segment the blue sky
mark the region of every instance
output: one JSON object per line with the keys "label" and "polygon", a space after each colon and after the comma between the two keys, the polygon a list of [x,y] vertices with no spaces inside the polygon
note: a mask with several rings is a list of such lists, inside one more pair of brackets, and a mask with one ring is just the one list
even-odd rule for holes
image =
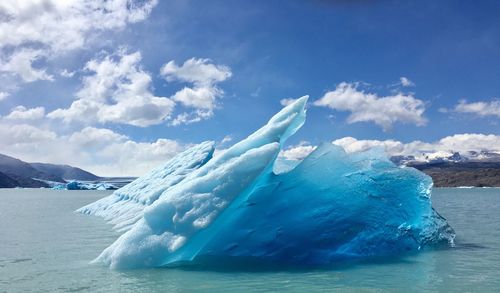
{"label": "blue sky", "polygon": [[[441,139],[459,134],[490,135],[486,141],[477,140],[478,149],[499,149],[500,87],[500,3],[496,1],[320,1],[135,1],[115,0],[110,2],[92,1],[95,9],[89,9],[89,1],[78,1],[63,7],[55,1],[7,1],[0,5],[1,24],[0,29],[0,98],[1,131],[6,138],[0,146],[0,151],[29,160],[77,164],[100,173],[138,173],[167,158],[191,144],[207,140],[228,141],[221,148],[244,137],[260,126],[282,107],[281,100],[310,95],[307,123],[290,142],[291,146],[317,143],[348,137],[364,140],[395,140],[404,144],[416,141],[434,143]],[[99,103],[92,114],[65,112],[76,100],[90,100]],[[119,67],[126,56],[135,60],[112,80],[101,82],[109,75],[103,65]],[[120,145],[106,153],[96,140],[104,136],[111,138],[110,143]],[[159,151],[155,145],[161,139],[167,140],[169,151]],[[115,104],[128,108],[114,117]],[[138,110],[129,105],[142,102],[149,107]],[[102,70],[101,75],[87,65],[92,61]],[[99,84],[108,88],[98,95],[93,91]],[[141,161],[148,161],[135,170],[126,167]],[[170,60],[176,63],[163,74],[162,69]],[[178,94],[185,86],[195,92]],[[183,122],[174,123],[183,113],[187,115]],[[69,146],[67,152],[60,150],[61,144]],[[470,146],[475,142],[463,137]],[[123,97],[118,104],[114,96]],[[191,59],[189,71],[185,62]]]}

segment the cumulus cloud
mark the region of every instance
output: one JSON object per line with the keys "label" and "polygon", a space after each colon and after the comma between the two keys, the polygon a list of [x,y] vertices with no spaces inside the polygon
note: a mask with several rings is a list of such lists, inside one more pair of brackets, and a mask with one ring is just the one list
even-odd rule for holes
{"label": "cumulus cloud", "polygon": [[327,107],[339,111],[348,111],[351,113],[347,119],[347,123],[366,122],[373,122],[381,127],[386,131],[391,129],[392,125],[397,122],[414,124],[421,127],[427,123],[427,119],[422,116],[425,110],[424,101],[415,98],[412,94],[406,94],[400,93],[393,95],[380,97],[372,93],[367,93],[358,89],[357,84],[343,82],[337,86],[335,90],[328,92],[318,100],[314,102],[315,106]]}
{"label": "cumulus cloud", "polygon": [[[193,87],[185,87],[177,91],[170,97],[156,97],[152,91],[152,76],[140,67],[141,52],[129,53],[122,49],[114,54],[105,54],[99,58],[88,61],[82,72],[87,74],[83,77],[81,89],[75,94],[76,99],[68,108],[57,109],[48,114],[48,118],[61,119],[66,122],[79,121],[86,124],[101,123],[117,123],[145,127],[161,123],[167,120],[173,125],[187,124],[196,122],[212,117],[217,104],[217,99],[223,96],[224,91],[215,85],[217,83],[231,77],[229,67],[211,64],[208,59],[189,59],[180,67],[172,61],[168,62],[161,70],[162,76],[168,81],[183,81],[193,83]],[[175,117],[170,117],[177,103],[194,110],[180,113]]]}
{"label": "cumulus cloud", "polygon": [[467,133],[465,134],[458,134],[446,137],[434,142],[413,141],[408,143],[403,143],[399,141],[391,140],[360,140],[350,137],[339,139],[332,142],[343,147],[349,152],[363,151],[373,147],[383,147],[389,155],[418,155],[423,153],[442,152],[457,152],[466,153],[470,151],[487,151],[500,152],[500,136],[491,134],[487,135],[485,134]]}
{"label": "cumulus cloud", "polygon": [[101,123],[120,123],[143,127],[158,124],[168,118],[174,109],[175,103],[167,97],[157,97],[151,91],[152,77],[140,67],[141,56],[140,52],[130,53],[120,52],[115,55],[106,55],[102,58],[90,60],[83,70],[89,74],[83,78],[82,87],[76,94],[77,99],[66,109],[58,109],[48,114],[48,118],[61,119],[66,122],[79,121],[89,124],[96,122]]}
{"label": "cumulus cloud", "polygon": [[400,82],[403,87],[411,87],[415,86],[415,83],[408,79],[409,78],[404,77],[400,77]]}
{"label": "cumulus cloud", "polygon": [[37,69],[33,67],[32,63],[37,60],[41,58],[45,54],[42,50],[22,49],[13,53],[10,57],[8,61],[0,60],[0,71],[6,73],[13,74],[19,76],[23,81],[27,83],[32,82],[39,80],[44,80],[53,81],[53,75],[47,74],[45,69]]}
{"label": "cumulus cloud", "polygon": [[59,72],[59,75],[66,78],[70,78],[74,76],[76,72],[74,71],[70,71],[66,69],[63,69],[63,70]]}
{"label": "cumulus cloud", "polygon": [[[21,1],[13,0],[2,0],[0,4],[0,49],[4,54],[1,70],[15,75],[19,75],[24,82],[30,82],[36,80],[51,80],[53,77],[45,72],[45,69],[34,69],[32,63],[37,59],[66,52],[84,47],[90,38],[100,32],[123,29],[129,23],[134,23],[144,20],[149,14],[158,1],[154,0],[85,0],[81,1],[73,0],[66,1],[50,0],[25,0]],[[29,49],[34,47],[38,50]]]}
{"label": "cumulus cloud", "polygon": [[4,21],[0,24],[0,46],[14,46],[29,43],[39,43],[57,51],[64,51],[82,47],[91,32],[123,28],[129,23],[134,23],[144,20],[149,14],[158,1],[154,0],[137,1],[129,0],[86,0],[82,1],[32,0],[19,1],[15,0],[5,0],[0,2],[0,12],[3,16]]}
{"label": "cumulus cloud", "polygon": [[179,102],[185,106],[208,111],[212,111],[215,107],[216,103],[216,99],[221,96],[223,92],[219,89],[215,87],[200,87],[190,88],[186,87],[174,94],[172,97],[173,100]]}
{"label": "cumulus cloud", "polygon": [[109,129],[90,127],[86,127],[81,130],[70,135],[68,139],[70,143],[84,149],[89,150],[98,150],[104,148],[109,145],[115,143],[121,143],[127,140],[129,138],[124,135],[116,133]]}
{"label": "cumulus cloud", "polygon": [[212,117],[214,109],[216,108],[218,99],[224,95],[224,91],[217,86],[217,84],[226,80],[232,76],[230,68],[226,66],[213,64],[210,59],[201,59],[191,58],[179,66],[172,60],[162,66],[160,73],[168,82],[177,81],[191,83],[193,87],[185,87],[174,94],[171,98],[186,107],[195,109],[192,111],[179,114],[172,122],[173,125],[186,124],[200,121]]}
{"label": "cumulus cloud", "polygon": [[1,101],[7,98],[8,96],[9,98],[9,93],[7,92],[0,92],[0,101]]}
{"label": "cumulus cloud", "polygon": [[27,124],[10,124],[4,121],[0,125],[0,132],[2,136],[0,147],[3,153],[31,162],[45,162],[74,165],[103,176],[138,176],[163,163],[188,146],[174,140],[160,138],[151,142],[137,142],[124,135],[115,132],[109,129],[89,127],[68,135],[61,135],[40,126],[35,126]]}
{"label": "cumulus cloud", "polygon": [[307,142],[302,142],[297,145],[288,147],[287,149],[281,151],[279,155],[281,157],[285,158],[289,160],[301,160],[303,159],[316,149],[316,146],[312,146]]}
{"label": "cumulus cloud", "polygon": [[448,136],[439,140],[436,144],[438,149],[443,150],[454,150],[463,152],[468,151],[493,151],[500,152],[500,135],[494,135],[476,134],[457,134],[452,136]]}
{"label": "cumulus cloud", "polygon": [[17,120],[35,120],[43,118],[45,115],[45,108],[43,107],[39,107],[31,108],[29,109],[23,106],[18,106],[14,108],[13,108],[9,114],[5,117],[6,119]]}
{"label": "cumulus cloud", "polygon": [[484,101],[468,103],[466,100],[460,100],[458,104],[455,106],[454,111],[461,113],[467,113],[476,115],[480,117],[492,116],[500,118],[500,100]]}
{"label": "cumulus cloud", "polygon": [[[35,153],[36,149],[34,146],[43,143],[47,143],[52,141],[57,138],[57,134],[54,132],[49,130],[43,129],[27,124],[14,124],[0,123],[0,133],[2,133],[2,139],[0,140],[0,144],[2,151],[8,153],[9,150],[14,152],[18,151],[18,146],[25,146],[26,152]],[[42,153],[37,153],[41,158],[45,155]]]}
{"label": "cumulus cloud", "polygon": [[193,110],[195,111],[188,112],[184,112],[177,115],[170,123],[170,125],[175,126],[181,125],[184,124],[190,124],[202,121],[203,120],[211,118],[213,115],[213,111],[199,110]]}
{"label": "cumulus cloud", "polygon": [[344,148],[347,152],[358,152],[367,150],[375,147],[379,147],[384,148],[387,153],[392,154],[399,154],[404,151],[404,144],[399,141],[393,140],[359,140],[355,138],[351,137],[343,137],[345,138],[338,139],[332,142],[332,143],[340,146]]}
{"label": "cumulus cloud", "polygon": [[175,81],[175,80],[193,83],[198,86],[207,85],[211,85],[228,79],[232,74],[230,68],[226,66],[212,64],[210,59],[199,58],[201,59],[192,58],[185,61],[183,65],[179,66],[172,60],[162,66],[160,73],[164,76],[167,81]]}
{"label": "cumulus cloud", "polygon": [[282,106],[287,106],[291,104],[297,100],[298,99],[288,98],[284,98],[286,99],[282,99],[281,98],[280,103]]}
{"label": "cumulus cloud", "polygon": [[[424,142],[418,140],[406,143],[392,139],[386,140],[362,140],[351,137],[345,137],[332,141],[333,144],[343,147],[348,153],[365,151],[374,148],[383,148],[387,154],[391,156],[400,155],[412,155],[416,157],[423,156],[432,153],[445,153],[450,155],[454,152],[459,152],[463,154],[472,151],[478,152],[485,151],[496,152],[500,153],[500,135],[470,133],[447,136],[437,141],[431,142]],[[281,156],[293,160],[300,160],[304,158],[317,147],[306,144],[298,144],[300,145],[290,147],[280,153]]]}

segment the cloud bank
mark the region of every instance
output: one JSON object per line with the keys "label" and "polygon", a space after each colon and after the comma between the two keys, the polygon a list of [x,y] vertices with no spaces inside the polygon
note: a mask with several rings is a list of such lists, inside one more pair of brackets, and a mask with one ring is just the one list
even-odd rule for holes
{"label": "cloud bank", "polygon": [[151,11],[157,4],[158,0],[145,0],[141,1],[127,0],[69,0],[65,1],[51,0],[26,0],[22,1],[12,0],[0,1],[0,46],[1,53],[0,58],[0,72],[19,77],[22,82],[32,82],[38,80],[53,80],[53,75],[47,73],[46,69],[33,67],[33,61],[50,58],[55,55],[64,53],[85,47],[89,41],[103,32],[122,29],[128,24],[142,21],[147,18]]}
{"label": "cloud bank", "polygon": [[500,100],[494,100],[486,102],[482,101],[469,103],[465,100],[460,100],[458,104],[455,106],[454,110],[455,112],[472,114],[481,117],[491,116],[495,117],[500,118]]}
{"label": "cloud bank", "polygon": [[39,127],[24,123],[20,124],[13,124],[1,120],[0,127],[0,133],[2,133],[2,140],[0,140],[0,148],[5,154],[20,158],[29,162],[45,162],[74,165],[103,176],[121,176],[125,175],[138,176],[161,164],[179,152],[185,149],[187,145],[174,140],[166,139],[158,139],[152,142],[138,142],[126,136],[105,128],[86,127],[76,132],[64,135],[58,134],[46,127]]}
{"label": "cloud bank", "polygon": [[[87,125],[111,123],[126,124],[141,127],[156,125],[169,120],[171,125],[188,124],[212,117],[217,104],[217,100],[223,96],[224,92],[216,84],[229,78],[232,74],[228,66],[212,64],[210,60],[192,58],[188,60],[181,66],[177,66],[174,61],[167,62],[161,69],[160,73],[168,82],[179,81],[193,84],[181,89],[170,97],[155,96],[152,90],[152,78],[151,74],[143,70],[140,63],[142,58],[141,52],[127,53],[123,49],[114,54],[105,54],[100,58],[90,60],[83,69],[87,74],[83,79],[81,88],[76,94],[76,100],[67,108],[57,109],[48,114],[48,118],[61,119],[67,123],[78,121]],[[175,118],[171,117],[177,103],[193,111],[180,113]]]}
{"label": "cloud bank", "polygon": [[425,126],[428,120],[423,116],[425,109],[424,101],[415,98],[412,94],[406,94],[400,93],[393,95],[380,97],[376,94],[371,93],[367,93],[359,89],[357,84],[342,82],[337,86],[335,90],[328,92],[318,100],[314,102],[314,106],[325,107],[338,111],[348,111],[350,114],[347,119],[347,123],[366,122],[373,122],[381,127],[386,131],[391,129],[393,125],[398,122],[412,124],[419,126]]}
{"label": "cloud bank", "polygon": [[[332,141],[332,143],[341,146],[348,152],[357,152],[364,151],[376,147],[383,148],[387,154],[391,156],[400,155],[411,155],[418,156],[424,153],[449,152],[455,152],[466,153],[470,151],[474,151],[478,152],[483,151],[500,152],[500,135],[489,134],[465,133],[445,137],[437,141],[433,142],[414,141],[407,143],[391,139],[387,140],[360,140],[353,137],[345,137]],[[315,147],[306,143],[301,144],[287,148],[281,152],[280,156],[293,160],[298,160],[302,159],[315,149]]]}

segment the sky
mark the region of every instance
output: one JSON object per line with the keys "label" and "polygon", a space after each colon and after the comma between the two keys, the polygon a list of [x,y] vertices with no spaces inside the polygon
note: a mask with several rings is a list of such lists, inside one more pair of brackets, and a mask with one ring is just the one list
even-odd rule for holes
{"label": "sky", "polygon": [[284,152],[293,157],[300,157],[322,142],[336,142],[348,149],[357,150],[380,144],[392,154],[407,154],[422,151],[500,151],[500,2],[491,1],[292,0],[288,1],[116,0],[57,1],[53,0],[4,0],[0,5],[0,152],[31,162],[45,162],[74,165],[101,175],[139,175],[192,145],[207,140],[215,140],[219,149],[224,149],[256,130],[285,105],[302,96],[309,95],[306,125],[288,142]]}

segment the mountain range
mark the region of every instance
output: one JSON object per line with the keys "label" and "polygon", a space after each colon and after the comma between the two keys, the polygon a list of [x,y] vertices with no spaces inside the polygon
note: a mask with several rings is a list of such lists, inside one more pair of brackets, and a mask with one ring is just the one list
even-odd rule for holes
{"label": "mountain range", "polygon": [[393,162],[399,165],[424,164],[433,164],[447,162],[461,163],[468,162],[500,162],[500,153],[491,151],[469,151],[463,154],[458,152],[450,151],[440,151],[436,152],[423,152],[417,155],[405,155],[392,156],[391,159]]}
{"label": "mountain range", "polygon": [[500,153],[488,151],[470,151],[463,154],[451,151],[447,152],[439,151],[441,152],[423,153],[417,156],[393,156],[390,160],[399,165],[413,167],[431,176],[436,187],[456,187],[463,186],[486,187],[500,187]]}
{"label": "mountain range", "polygon": [[29,163],[6,155],[0,154],[0,188],[24,187],[37,188],[50,186],[45,182],[48,181],[64,183],[69,180],[80,180],[84,181],[99,180],[100,177],[82,169],[66,165],[61,165],[41,163]]}

